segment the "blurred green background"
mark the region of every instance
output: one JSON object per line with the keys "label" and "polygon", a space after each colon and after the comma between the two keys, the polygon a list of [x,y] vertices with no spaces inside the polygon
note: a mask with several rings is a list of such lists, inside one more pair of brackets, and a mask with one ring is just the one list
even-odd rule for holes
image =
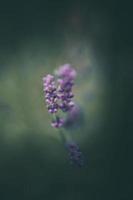
{"label": "blurred green background", "polygon": [[[119,1],[109,1],[105,3],[97,1],[89,1],[84,4],[78,1],[61,1],[25,2],[9,2],[1,3],[0,11],[0,112],[0,200],[16,199],[39,200],[45,199],[72,200],[89,199],[93,200],[132,199],[132,127],[132,115],[131,111],[132,95],[132,59],[131,40],[133,31],[130,26],[132,19],[130,5],[120,4]],[[42,83],[42,77],[48,73],[52,73],[59,66],[66,63],[71,63],[76,69],[78,74],[75,86],[74,85],[75,100],[82,109],[84,116],[84,122],[76,129],[64,132],[78,142],[85,157],[85,166],[80,169],[70,165],[68,159],[66,151],[57,131],[50,126],[51,117],[47,112],[45,107]]]}

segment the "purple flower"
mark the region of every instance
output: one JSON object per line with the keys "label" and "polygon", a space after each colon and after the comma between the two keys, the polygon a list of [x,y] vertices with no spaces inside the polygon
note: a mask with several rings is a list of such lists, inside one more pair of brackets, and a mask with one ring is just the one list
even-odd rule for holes
{"label": "purple flower", "polygon": [[43,77],[43,84],[45,93],[45,97],[46,105],[48,109],[49,112],[52,113],[56,113],[58,111],[57,94],[55,83],[54,78],[54,76],[48,74],[46,77]]}
{"label": "purple flower", "polygon": [[58,118],[60,117],[56,116],[56,119],[52,121],[51,125],[55,128],[59,128],[63,126],[64,122],[64,119],[62,118]]}
{"label": "purple flower", "polygon": [[81,152],[79,147],[78,144],[72,141],[73,142],[68,142],[66,145],[67,150],[69,155],[70,160],[72,164],[75,164],[80,167],[84,165],[84,162],[82,152]]}
{"label": "purple flower", "polygon": [[76,71],[74,70],[70,64],[65,64],[61,66],[60,66],[58,70],[56,72],[57,75],[62,78],[66,78],[67,77],[71,79],[75,79],[76,75]]}
{"label": "purple flower", "polygon": [[74,96],[72,92],[72,88],[74,84],[74,80],[76,76],[76,71],[72,68],[70,64],[66,64],[62,66],[56,71],[56,75],[57,74],[59,78],[58,79],[58,90],[57,88],[58,93],[58,97],[60,100],[59,108],[64,112],[70,111],[73,106],[74,106],[74,101],[73,103],[72,99]]}
{"label": "purple flower", "polygon": [[[74,80],[76,76],[76,71],[72,68],[70,64],[66,64],[62,66],[57,70],[58,79],[57,77],[57,83],[55,83],[55,77],[49,74],[47,76],[43,77],[43,84],[45,95],[46,106],[49,112],[49,113],[53,114],[58,112],[59,109],[63,111],[63,112],[67,112],[71,110],[73,108],[74,104],[75,103],[71,100],[74,96],[72,92],[72,88],[74,84]],[[64,121],[63,119],[58,117],[51,123],[52,126],[58,128],[63,126],[64,125]]]}

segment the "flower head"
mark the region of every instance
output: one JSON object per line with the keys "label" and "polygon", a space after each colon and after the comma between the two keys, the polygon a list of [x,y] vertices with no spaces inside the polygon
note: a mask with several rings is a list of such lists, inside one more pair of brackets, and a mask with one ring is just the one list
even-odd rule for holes
{"label": "flower head", "polygon": [[43,84],[45,93],[45,97],[46,105],[48,109],[49,112],[52,113],[56,113],[58,109],[57,96],[55,82],[54,80],[54,76],[48,74],[46,77],[43,77]]}
{"label": "flower head", "polygon": [[70,64],[65,64],[61,66],[60,66],[58,70],[56,72],[57,76],[61,77],[62,78],[66,78],[66,77],[70,79],[75,79],[76,75],[76,71],[74,70]]}
{"label": "flower head", "polygon": [[76,72],[75,69],[72,68],[70,64],[66,64],[62,66],[56,71],[56,73],[58,76],[58,97],[60,100],[60,106],[59,104],[60,109],[64,112],[70,111],[73,106],[74,106],[74,101],[73,103],[72,99],[74,96],[72,92],[72,88],[74,84],[74,80],[76,76]]}

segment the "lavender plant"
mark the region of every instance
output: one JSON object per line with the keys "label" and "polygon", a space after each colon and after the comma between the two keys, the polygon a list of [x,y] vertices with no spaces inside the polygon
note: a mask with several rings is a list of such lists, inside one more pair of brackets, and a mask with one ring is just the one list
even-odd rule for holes
{"label": "lavender plant", "polygon": [[[72,90],[76,76],[76,70],[69,64],[64,64],[55,71],[55,76],[49,74],[44,77],[43,78],[43,89],[45,93],[45,98],[46,106],[48,110],[49,113],[52,114],[52,121],[51,123],[52,127],[60,129],[61,128],[65,127],[66,123],[66,122],[65,118],[60,117],[59,113],[60,111],[67,114],[66,120],[67,118],[67,121],[69,117],[72,117],[71,114],[75,107],[76,109],[76,105],[73,100],[74,95],[72,91]],[[77,143],[70,141],[72,142],[67,141],[65,136],[61,131],[60,133],[61,137],[62,137],[69,155],[69,157],[72,163],[77,165],[78,166],[82,166],[83,164],[83,157],[79,147]]]}

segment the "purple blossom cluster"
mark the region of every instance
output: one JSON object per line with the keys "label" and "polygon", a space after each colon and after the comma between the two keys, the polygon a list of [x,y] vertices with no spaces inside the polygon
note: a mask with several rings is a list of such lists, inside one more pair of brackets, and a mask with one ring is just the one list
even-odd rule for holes
{"label": "purple blossom cluster", "polygon": [[82,152],[81,152],[79,147],[77,143],[73,142],[68,142],[66,145],[69,156],[71,163],[76,165],[80,167],[84,165],[84,162]]}
{"label": "purple blossom cluster", "polygon": [[57,97],[57,93],[54,79],[54,76],[48,74],[46,77],[43,77],[43,83],[45,95],[46,106],[48,109],[49,113],[56,113],[58,109]]}
{"label": "purple blossom cluster", "polygon": [[70,64],[66,64],[62,66],[61,66],[57,72],[55,73],[57,74],[59,78],[58,79],[58,97],[60,100],[60,106],[59,104],[60,109],[64,112],[70,111],[74,105],[74,101],[73,103],[72,99],[74,96],[72,92],[72,88],[74,84],[74,80],[76,76],[76,71],[72,68]]}
{"label": "purple blossom cluster", "polygon": [[[43,84],[45,95],[46,107],[47,105],[48,112],[53,114],[58,112],[59,109],[64,112],[67,112],[71,110],[74,105],[74,103],[72,100],[72,99],[74,96],[72,92],[72,88],[74,84],[74,80],[76,76],[76,72],[75,69],[72,68],[70,64],[66,64],[62,66],[56,71],[57,79],[57,83],[55,83],[55,77],[49,74],[47,76],[43,77]],[[51,124],[52,126],[57,128],[62,127],[64,123],[64,119],[58,117],[57,117],[53,120]]]}

